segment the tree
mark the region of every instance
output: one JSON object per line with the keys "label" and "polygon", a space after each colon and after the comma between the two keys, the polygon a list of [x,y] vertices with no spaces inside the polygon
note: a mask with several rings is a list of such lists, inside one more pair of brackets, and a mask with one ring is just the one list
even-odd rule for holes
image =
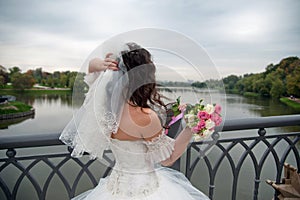
{"label": "tree", "polygon": [[225,86],[225,88],[230,90],[234,89],[234,88],[236,84],[240,79],[238,76],[234,75],[230,75],[225,78],[223,78],[223,82]]}
{"label": "tree", "polygon": [[42,68],[38,68],[33,71],[33,76],[36,82],[40,84],[42,84],[42,80],[43,76]]}
{"label": "tree", "polygon": [[299,62],[299,58],[297,57],[288,57],[283,59],[282,59],[279,64],[279,67],[283,69],[287,75],[288,74],[290,73],[294,70],[293,66],[294,67],[293,63],[296,62],[300,63]]}
{"label": "tree", "polygon": [[11,68],[9,68],[9,82],[12,82],[12,77],[15,75],[13,74],[21,73],[21,69],[19,67],[15,66]]}
{"label": "tree", "polygon": [[15,66],[11,68],[9,68],[9,74],[12,75],[16,73],[21,73],[21,69],[19,67]]}
{"label": "tree", "polygon": [[76,73],[77,75],[76,77],[72,76],[72,78],[70,80],[72,81],[72,85],[73,85],[71,89],[76,92],[83,93],[85,92],[87,88],[87,84],[84,81],[84,75],[86,74],[78,72],[80,73]]}
{"label": "tree", "polygon": [[66,87],[67,85],[68,79],[67,75],[66,75],[63,73],[60,75],[59,84],[61,87]]}
{"label": "tree", "polygon": [[69,74],[68,85],[68,87],[72,89],[73,91],[73,88],[77,74],[78,73],[72,72]]}
{"label": "tree", "polygon": [[205,82],[200,82],[198,81],[191,84],[192,87],[202,88],[206,88],[207,86]]}
{"label": "tree", "polygon": [[0,66],[0,76],[4,77],[3,78],[2,80],[3,86],[6,85],[9,80],[9,76],[7,71],[6,68],[1,65]]}
{"label": "tree", "polygon": [[266,72],[264,73],[268,74],[276,70],[278,66],[279,65],[273,65],[272,63],[270,64],[266,67]]}
{"label": "tree", "polygon": [[259,79],[255,81],[254,81],[253,85],[253,89],[255,93],[259,93],[262,96],[269,96],[269,90],[268,86],[269,88],[268,82],[263,79],[265,78],[261,78]]}
{"label": "tree", "polygon": [[35,82],[34,78],[30,75],[25,73],[26,74],[22,74],[18,72],[16,74],[15,72],[11,78],[12,85],[14,89],[22,90],[27,89],[33,88],[31,87],[33,86]]}
{"label": "tree", "polygon": [[300,65],[298,65],[292,73],[288,75],[286,80],[287,90],[287,94],[295,96],[300,97]]}
{"label": "tree", "polygon": [[276,80],[273,80],[271,89],[270,94],[273,98],[279,98],[283,93],[284,95],[285,89],[285,88],[282,81],[278,78],[274,79]]}
{"label": "tree", "polygon": [[0,88],[4,88],[5,84],[7,83],[5,83],[5,79],[1,74],[0,76]]}

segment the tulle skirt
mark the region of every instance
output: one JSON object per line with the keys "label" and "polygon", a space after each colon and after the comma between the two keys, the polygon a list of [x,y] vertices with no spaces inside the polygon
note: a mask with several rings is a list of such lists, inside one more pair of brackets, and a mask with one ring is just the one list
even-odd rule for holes
{"label": "tulle skirt", "polygon": [[108,177],[100,179],[99,184],[93,189],[85,192],[73,198],[72,200],[161,200],[159,199],[168,200],[210,200],[207,196],[193,186],[185,176],[181,173],[175,170],[164,167],[157,169],[156,173],[159,179],[159,186],[153,193],[142,196],[120,196],[112,194],[112,192],[108,190],[106,186],[108,181]]}

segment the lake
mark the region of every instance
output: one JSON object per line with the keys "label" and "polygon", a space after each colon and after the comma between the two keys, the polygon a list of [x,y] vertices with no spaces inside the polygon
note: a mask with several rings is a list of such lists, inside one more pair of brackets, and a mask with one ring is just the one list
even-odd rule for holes
{"label": "lake", "polygon": [[[72,117],[73,108],[72,104],[72,95],[67,92],[56,94],[15,94],[18,100],[32,105],[35,109],[35,114],[34,118],[25,119],[24,121],[10,125],[5,128],[0,130],[0,135],[15,135],[41,133],[56,133],[61,132],[64,127]],[[221,94],[215,91],[201,91],[195,92],[189,89],[178,89],[173,88],[171,93],[169,90],[161,90],[162,94],[171,98],[174,99],[181,95],[182,102],[188,102],[195,103],[198,99],[203,98],[207,102],[211,101],[220,104],[223,108],[222,115],[225,120],[230,119],[267,116],[280,115],[299,114],[299,111],[293,109],[279,102],[279,101],[266,98],[248,98],[234,94]],[[238,197],[245,199],[249,199],[247,197],[248,192],[247,187],[254,182],[249,180],[246,173],[240,181],[241,186],[239,188]],[[204,184],[208,182],[208,176],[200,173],[199,169],[193,176],[191,180],[193,184],[202,190]],[[262,182],[260,189],[260,199],[270,199],[270,195],[273,193],[273,189]],[[50,192],[51,199],[65,199],[64,194],[60,194],[60,192],[54,190],[53,194]],[[224,186],[223,191],[216,192],[215,199],[223,199],[222,196],[226,192],[228,186],[223,182]],[[280,131],[280,128],[268,129],[268,133],[275,133]],[[268,173],[273,174],[274,170],[265,170],[266,172],[263,177],[269,177]],[[243,131],[243,133],[257,135],[257,131],[253,131]],[[245,169],[251,168],[252,164],[250,163],[245,163]],[[220,170],[220,173],[224,173],[225,175],[229,172],[225,168]],[[91,186],[90,184],[84,185],[82,191]],[[272,168],[272,161],[269,164],[265,165],[274,169],[274,165]],[[229,137],[231,133],[226,133],[226,136],[221,135],[221,137]],[[224,177],[222,177],[219,181],[224,181]],[[11,177],[12,172],[6,175]],[[73,107],[77,110],[78,105]],[[28,193],[28,198],[30,198],[30,193]],[[203,190],[207,194],[207,190]],[[300,130],[297,126],[296,129]]]}
{"label": "lake", "polygon": [[[0,135],[11,134],[21,134],[44,133],[54,133],[61,132],[64,127],[71,118],[73,113],[72,96],[70,92],[60,93],[58,94],[29,94],[25,93],[21,94],[13,94],[17,97],[17,101],[21,101],[31,105],[35,108],[35,114],[34,118],[30,118],[19,123],[13,124],[5,128],[0,130]],[[207,102],[219,103],[223,108],[222,115],[224,119],[229,119],[266,116],[283,115],[300,113],[293,109],[283,104],[279,101],[266,98],[248,98],[234,94],[221,94],[214,91],[210,92],[206,91],[202,92],[194,92],[188,89],[172,89],[172,92],[162,90],[162,94],[175,100],[180,95],[182,102],[188,102],[195,103],[199,99],[203,98]],[[75,109],[80,106],[74,106]]]}

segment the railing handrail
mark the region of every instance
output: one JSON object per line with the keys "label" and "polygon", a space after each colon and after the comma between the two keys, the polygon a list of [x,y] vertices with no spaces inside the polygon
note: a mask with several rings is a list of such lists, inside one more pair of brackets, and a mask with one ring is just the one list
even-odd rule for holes
{"label": "railing handrail", "polygon": [[291,126],[300,125],[300,114],[296,114],[294,115],[284,115],[278,116],[258,117],[244,118],[238,119],[234,119],[226,120],[224,124],[219,127],[221,129],[215,129],[218,131],[223,131],[221,132],[230,131],[241,130],[252,129],[267,128],[278,127]]}
{"label": "railing handrail", "polygon": [[[225,121],[221,126],[217,127],[216,131],[222,132],[239,130],[252,129],[266,128],[277,127],[291,126],[300,125],[300,115],[298,114],[296,115],[287,115],[277,116],[261,117],[257,117],[237,119],[230,119]],[[38,147],[56,145],[60,145],[64,144],[58,139],[61,133],[34,133],[36,134],[16,135],[8,135],[0,136],[0,149],[18,148],[31,147]]]}

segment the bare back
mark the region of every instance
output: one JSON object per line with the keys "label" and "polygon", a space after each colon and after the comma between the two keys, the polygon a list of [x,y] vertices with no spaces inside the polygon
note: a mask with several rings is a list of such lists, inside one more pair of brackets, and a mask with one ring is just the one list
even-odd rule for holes
{"label": "bare back", "polygon": [[112,134],[111,137],[115,139],[124,140],[138,140],[142,139],[147,140],[151,139],[161,133],[162,129],[161,123],[157,115],[154,111],[149,108],[134,107],[126,103],[124,107],[124,108],[121,119],[119,128],[116,134]]}

